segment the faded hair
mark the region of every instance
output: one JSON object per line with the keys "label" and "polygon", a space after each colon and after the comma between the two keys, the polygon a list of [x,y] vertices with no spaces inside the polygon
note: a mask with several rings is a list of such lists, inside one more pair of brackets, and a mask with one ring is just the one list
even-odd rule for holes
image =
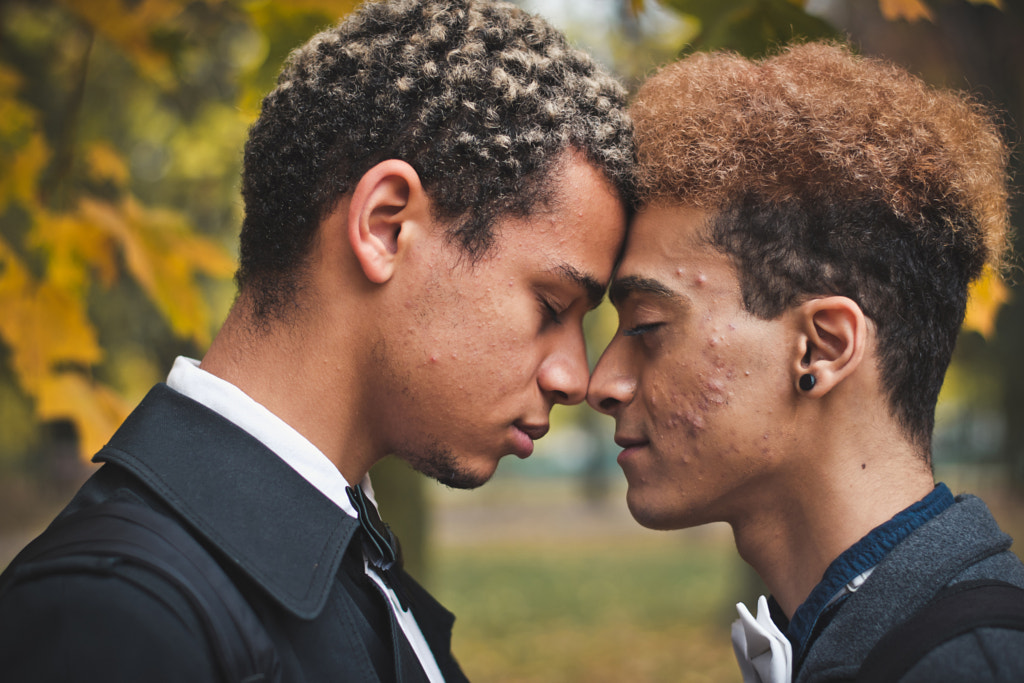
{"label": "faded hair", "polygon": [[417,171],[438,219],[449,222],[449,238],[474,261],[492,248],[494,219],[507,215],[526,217],[550,195],[548,178],[562,154],[572,148],[601,170],[627,203],[632,202],[633,141],[623,87],[583,52],[569,46],[563,35],[543,20],[508,4],[469,0],[398,0],[364,4],[338,25],[319,34],[292,53],[251,131],[245,148],[242,189],[245,207],[237,282],[247,296],[257,321],[285,314],[302,284],[302,267],[321,221],[373,165],[389,158],[405,160]]}
{"label": "faded hair", "polygon": [[632,109],[638,147],[638,192],[640,203],[692,206],[711,212],[707,238],[734,261],[747,311],[768,320],[814,296],[841,295],[855,300],[877,327],[878,368],[893,416],[928,460],[937,398],[965,313],[969,285],[989,266],[1000,267],[1008,247],[1008,149],[987,107],[965,94],[935,89],[893,64],[853,54],[846,45],[813,43],[791,47],[761,62],[730,54],[697,54],[665,68],[644,85]]}

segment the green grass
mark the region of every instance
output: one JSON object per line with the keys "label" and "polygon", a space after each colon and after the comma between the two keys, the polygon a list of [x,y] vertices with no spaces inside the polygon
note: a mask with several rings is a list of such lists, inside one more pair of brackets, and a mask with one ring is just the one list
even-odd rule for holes
{"label": "green grass", "polygon": [[532,682],[620,681],[655,682],[739,681],[740,677],[731,649],[728,624],[734,617],[734,597],[743,577],[731,543],[716,539],[665,539],[658,543],[634,540],[572,545],[508,543],[448,548],[438,553],[433,572],[436,596],[458,616],[453,639],[453,650],[471,681]]}

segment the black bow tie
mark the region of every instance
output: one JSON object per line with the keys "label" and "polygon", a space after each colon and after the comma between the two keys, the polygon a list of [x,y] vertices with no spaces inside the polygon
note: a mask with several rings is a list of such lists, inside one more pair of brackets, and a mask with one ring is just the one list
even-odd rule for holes
{"label": "black bow tie", "polygon": [[346,487],[347,494],[357,513],[362,532],[362,544],[363,552],[370,565],[392,590],[398,598],[403,610],[407,610],[407,597],[401,585],[399,574],[402,564],[401,548],[397,538],[386,523],[382,521],[375,506],[366,496],[361,486]]}

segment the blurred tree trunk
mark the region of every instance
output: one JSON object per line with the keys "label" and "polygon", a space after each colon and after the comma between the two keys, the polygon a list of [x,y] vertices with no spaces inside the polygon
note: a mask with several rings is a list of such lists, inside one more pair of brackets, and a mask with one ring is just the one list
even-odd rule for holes
{"label": "blurred tree trunk", "polygon": [[430,522],[430,509],[426,496],[427,481],[424,476],[413,470],[402,460],[389,456],[376,464],[371,471],[372,484],[382,519],[389,525],[400,540],[406,569],[413,576],[422,584],[430,586],[430,558],[428,554]]}

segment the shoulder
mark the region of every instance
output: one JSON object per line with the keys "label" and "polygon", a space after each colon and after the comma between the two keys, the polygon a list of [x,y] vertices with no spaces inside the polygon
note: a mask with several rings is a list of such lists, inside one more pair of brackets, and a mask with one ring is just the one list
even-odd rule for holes
{"label": "shoulder", "polygon": [[904,683],[934,683],[972,681],[980,683],[994,682],[1014,682],[1024,680],[1024,631],[1000,628],[979,628],[947,642],[928,653],[900,680]]}
{"label": "shoulder", "polygon": [[[1007,550],[989,557],[967,568],[942,593],[949,594],[972,584],[986,583],[995,580],[1015,586],[1017,590],[1008,589],[980,598],[974,598],[955,610],[962,615],[972,609],[980,615],[976,620],[978,626],[937,646],[921,658],[902,680],[909,682],[978,681],[1024,681],[1024,565],[1017,556]],[[1001,624],[996,624],[996,615],[1001,615]],[[936,619],[948,620],[940,613]]]}
{"label": "shoulder", "polygon": [[[982,501],[972,496],[961,496],[953,506],[926,523],[905,539],[882,560],[865,584],[838,607],[832,618],[809,647],[798,674],[798,681],[852,680],[861,666],[888,635],[910,621],[948,586],[970,581],[999,580],[1024,588],[1024,564],[1009,550],[1012,540],[999,527]],[[912,672],[934,666],[942,670],[945,658],[962,649],[976,648],[974,655],[983,656],[992,637],[1014,639],[1015,648],[1024,651],[1017,631],[1001,629],[999,635],[977,626],[936,646],[922,650],[924,657],[917,659]],[[922,673],[920,678],[900,680],[986,680],[973,678],[930,678]]]}
{"label": "shoulder", "polygon": [[15,582],[0,597],[0,642],[4,643],[0,657],[0,669],[13,680],[58,681],[74,679],[116,681],[219,681],[215,663],[201,634],[203,630],[185,600],[158,579],[131,567],[122,567],[118,572],[102,573],[85,572],[51,573]]}
{"label": "shoulder", "polygon": [[885,635],[864,661],[858,681],[900,680],[907,683],[928,681],[938,683],[946,681],[1024,681],[1024,589],[1001,578],[987,578],[958,581],[947,586],[920,611]]}
{"label": "shoulder", "polygon": [[[149,507],[116,471],[105,467],[92,478],[51,526],[25,548],[0,577],[0,641],[5,645],[0,656],[0,671],[20,672],[12,680],[57,681],[74,679],[118,681],[219,680],[217,665],[205,637],[204,623],[178,584],[154,568],[172,566],[174,562],[144,559],[169,555],[160,530],[177,524]],[[153,519],[160,520],[158,528],[151,526]]]}

